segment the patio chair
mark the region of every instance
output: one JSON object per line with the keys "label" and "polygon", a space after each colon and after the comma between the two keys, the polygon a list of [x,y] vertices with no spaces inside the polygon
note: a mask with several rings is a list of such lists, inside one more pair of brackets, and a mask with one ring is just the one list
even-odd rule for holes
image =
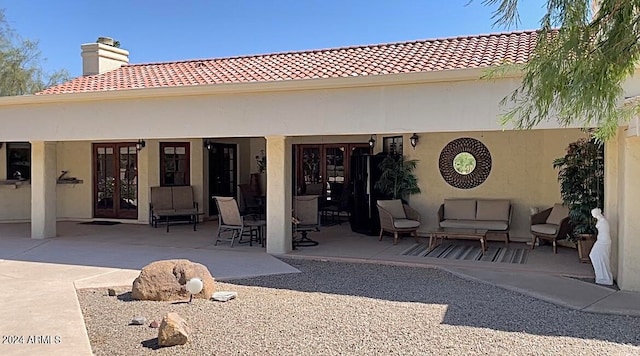
{"label": "patio chair", "polygon": [[383,236],[383,232],[386,231],[394,234],[394,238],[393,244],[396,245],[400,233],[409,233],[413,234],[416,242],[418,242],[418,238],[417,231],[420,226],[420,216],[418,212],[406,204],[403,204],[401,200],[397,199],[393,200],[377,200],[377,207],[379,212],[380,226],[381,225],[379,239],[381,241]]}
{"label": "patio chair", "polygon": [[331,187],[331,200],[325,201],[320,208],[322,214],[325,219],[325,225],[327,222],[327,218],[331,216],[331,223],[336,223],[341,224],[342,222],[341,215],[346,212],[348,218],[350,212],[351,190],[342,183],[330,183]]}
{"label": "patio chair", "polygon": [[556,204],[551,208],[549,208],[531,216],[531,220],[530,231],[532,236],[531,249],[534,249],[537,240],[542,240],[551,241],[553,246],[553,252],[557,254],[557,240],[566,238],[571,231],[571,227],[569,217],[569,209],[565,206],[561,204]]}
{"label": "patio chair", "polygon": [[219,222],[217,235],[215,245],[220,241],[220,235],[225,232],[232,232],[230,246],[232,247],[237,236],[239,244],[243,235],[249,235],[249,243],[251,247],[254,240],[261,243],[264,247],[264,228],[266,225],[266,220],[257,220],[245,219],[240,213],[237,202],[233,197],[221,197],[215,196],[214,199],[218,209],[218,218]]}
{"label": "patio chair", "polygon": [[261,201],[256,193],[249,184],[239,184],[238,186],[240,190],[242,200],[243,212],[245,214],[255,214],[262,217],[263,211],[263,207]]}
{"label": "patio chair", "polygon": [[318,245],[318,242],[311,239],[307,236],[309,232],[315,231],[316,232],[320,232],[320,217],[318,205],[319,203],[317,195],[305,195],[301,196],[295,196],[293,204],[293,214],[294,220],[293,233],[301,233],[301,238],[293,240],[293,247],[300,246],[314,246]]}

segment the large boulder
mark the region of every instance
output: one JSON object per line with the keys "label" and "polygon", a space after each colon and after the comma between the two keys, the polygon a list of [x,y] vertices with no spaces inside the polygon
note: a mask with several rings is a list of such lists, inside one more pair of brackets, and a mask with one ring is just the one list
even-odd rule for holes
{"label": "large boulder", "polygon": [[186,259],[179,259],[175,260],[165,260],[153,262],[142,269],[140,275],[134,280],[132,288],[132,298],[136,300],[171,301],[184,299],[190,297],[184,286],[189,279],[196,277],[200,278],[203,282],[203,288],[201,292],[194,295],[194,298],[200,298],[209,299],[215,291],[215,281],[208,269],[204,265],[192,262]]}
{"label": "large boulder", "polygon": [[183,345],[188,341],[189,335],[189,329],[186,321],[176,313],[170,312],[164,316],[158,330],[158,344],[164,347],[166,346]]}

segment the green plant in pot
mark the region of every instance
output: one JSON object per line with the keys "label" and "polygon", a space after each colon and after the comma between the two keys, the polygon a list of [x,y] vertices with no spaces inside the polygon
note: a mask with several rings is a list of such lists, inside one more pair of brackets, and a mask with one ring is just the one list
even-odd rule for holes
{"label": "green plant in pot", "polygon": [[380,163],[378,167],[381,171],[381,175],[374,187],[384,194],[394,199],[402,199],[404,202],[410,195],[420,193],[420,189],[417,182],[417,179],[413,173],[417,166],[417,160],[405,160],[404,155],[387,155]]}
{"label": "green plant in pot", "polygon": [[577,243],[580,260],[584,262],[589,262],[588,254],[595,241],[596,234],[595,221],[591,214],[591,210],[597,207],[602,208],[604,203],[604,148],[602,143],[598,142],[593,138],[582,138],[568,145],[566,155],[553,161],[553,167],[559,169],[558,176],[563,204],[569,208],[569,216],[573,230],[568,238]]}

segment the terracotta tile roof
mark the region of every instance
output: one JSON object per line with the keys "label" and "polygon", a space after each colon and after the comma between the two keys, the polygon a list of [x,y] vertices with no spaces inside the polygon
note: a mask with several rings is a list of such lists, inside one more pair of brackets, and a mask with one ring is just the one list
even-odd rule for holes
{"label": "terracotta tile roof", "polygon": [[403,42],[305,51],[173,62],[126,65],[118,69],[98,75],[79,77],[62,84],[47,89],[37,94],[55,94],[152,88],[217,84],[262,82],[379,75],[487,67],[501,64],[505,62],[525,63],[536,44],[536,31],[516,32]]}

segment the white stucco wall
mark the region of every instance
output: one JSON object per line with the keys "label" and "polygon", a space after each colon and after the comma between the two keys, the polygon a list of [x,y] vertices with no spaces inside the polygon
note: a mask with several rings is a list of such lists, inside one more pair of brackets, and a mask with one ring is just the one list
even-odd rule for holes
{"label": "white stucco wall", "polygon": [[622,181],[620,185],[618,224],[618,234],[623,238],[618,238],[619,245],[618,250],[618,284],[621,289],[640,292],[640,252],[640,224],[637,213],[640,209],[640,186],[637,182],[640,175],[640,137],[635,137],[618,138],[621,149],[621,169],[618,176]]}
{"label": "white stucco wall", "polygon": [[[101,100],[77,102],[48,102],[37,105],[13,105],[0,103],[3,117],[13,117],[4,125],[8,128],[0,133],[0,141],[33,139],[46,140],[125,139],[176,137],[263,137],[269,135],[301,136],[310,135],[363,134],[390,132],[430,132],[500,130],[497,117],[503,112],[497,103],[517,85],[517,80],[507,79],[498,81],[478,80],[383,86],[376,86],[295,91],[257,92],[145,98],[144,100],[128,99],[109,99],[109,93],[104,93]],[[95,125],[94,122],[109,122],[109,125]],[[555,127],[555,123],[546,123],[542,125]]]}
{"label": "white stucco wall", "polygon": [[92,196],[93,192],[92,153],[92,146],[91,142],[85,141],[78,141],[74,142],[68,141],[66,142],[58,142],[57,147],[57,172],[59,176],[63,170],[68,171],[67,177],[74,177],[84,182],[80,184],[61,184],[57,185],[57,215],[59,220],[78,219],[91,219],[93,212],[93,201]]}

